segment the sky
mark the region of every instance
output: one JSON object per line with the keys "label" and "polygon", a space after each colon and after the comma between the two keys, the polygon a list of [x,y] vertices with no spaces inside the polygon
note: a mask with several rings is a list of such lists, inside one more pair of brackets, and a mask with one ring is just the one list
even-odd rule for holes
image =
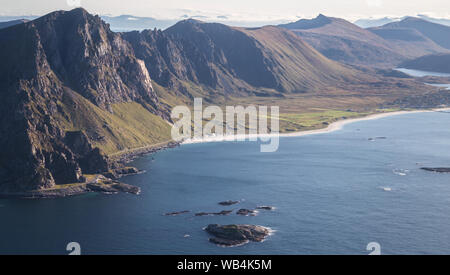
{"label": "sky", "polygon": [[354,21],[363,18],[380,18],[386,16],[398,17],[409,15],[425,14],[440,18],[450,18],[450,0],[306,0],[192,0],[56,0],[0,0],[0,15],[8,16],[25,15],[42,15],[57,10],[68,10],[80,5],[92,13],[102,15],[120,15],[124,14],[137,16],[152,17],[159,19],[177,19],[185,17],[192,17],[203,18],[210,21],[215,19],[241,21],[290,21],[300,18],[312,18],[321,13],[330,16],[339,17]]}

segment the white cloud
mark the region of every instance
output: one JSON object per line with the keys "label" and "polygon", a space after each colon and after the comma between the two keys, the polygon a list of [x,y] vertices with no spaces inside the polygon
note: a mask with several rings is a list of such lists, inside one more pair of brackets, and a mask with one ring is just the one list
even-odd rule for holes
{"label": "white cloud", "polygon": [[366,0],[367,5],[370,7],[379,8],[383,6],[383,0]]}

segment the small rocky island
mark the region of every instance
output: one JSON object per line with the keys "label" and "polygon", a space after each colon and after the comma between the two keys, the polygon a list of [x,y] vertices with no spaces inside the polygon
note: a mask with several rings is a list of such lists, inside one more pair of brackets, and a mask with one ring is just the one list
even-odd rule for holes
{"label": "small rocky island", "polygon": [[450,173],[450,168],[432,168],[424,167],[420,169],[431,172],[442,173]]}
{"label": "small rocky island", "polygon": [[238,210],[236,214],[238,215],[245,216],[256,216],[258,213],[258,211],[254,210],[245,209],[242,209]]}
{"label": "small rocky island", "polygon": [[229,215],[234,211],[230,210],[226,210],[219,212],[216,213],[212,212],[214,213],[204,212],[197,213],[194,215],[198,217],[203,216],[225,216]]}
{"label": "small rocky island", "polygon": [[240,203],[240,201],[234,201],[231,200],[227,201],[219,202],[219,205],[226,206],[230,206],[235,205]]}
{"label": "small rocky island", "polygon": [[272,211],[276,208],[272,206],[258,206],[257,209],[261,210]]}
{"label": "small rocky island", "polygon": [[[263,242],[272,232],[270,228],[257,225],[227,225],[209,224],[204,230],[212,236],[209,241],[214,244],[225,247],[230,247],[243,245],[249,242]],[[243,209],[225,210],[218,212],[199,212],[193,215],[196,217],[213,216],[227,216],[235,212],[236,215],[247,217],[256,216],[259,214],[259,210],[266,211],[272,211],[276,209],[275,207],[271,206],[260,205],[252,209],[241,208]],[[232,206],[241,203],[241,201],[234,201],[231,200],[220,202],[217,204],[224,206]],[[186,210],[184,211],[170,212],[163,215],[167,216],[177,216],[191,212]]]}
{"label": "small rocky island", "polygon": [[182,211],[172,212],[164,214],[166,216],[178,216],[184,214],[190,213],[190,211],[189,210],[186,210]]}
{"label": "small rocky island", "polygon": [[213,243],[218,245],[227,247],[243,245],[251,241],[254,242],[261,242],[265,240],[270,234],[271,230],[265,227],[254,225],[224,225],[210,224],[204,230],[214,237],[208,239]]}

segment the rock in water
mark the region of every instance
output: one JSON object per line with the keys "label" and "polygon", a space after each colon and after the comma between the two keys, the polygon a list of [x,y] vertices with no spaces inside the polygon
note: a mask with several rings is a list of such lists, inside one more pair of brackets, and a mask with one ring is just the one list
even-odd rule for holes
{"label": "rock in water", "polygon": [[108,193],[117,193],[121,192],[126,193],[137,195],[139,195],[141,191],[142,190],[138,187],[118,182],[115,182],[110,184],[94,183],[87,184],[87,188],[88,190],[93,192]]}
{"label": "rock in water", "polygon": [[270,234],[270,229],[265,227],[254,225],[224,225],[211,224],[204,230],[215,237],[210,238],[210,242],[214,243],[218,245],[229,246],[235,246],[245,244],[250,241],[257,242],[261,242],[265,240]]}
{"label": "rock in water", "polygon": [[258,212],[254,210],[245,209],[241,209],[237,211],[237,215],[248,216],[256,216],[256,215]]}
{"label": "rock in water", "polygon": [[264,210],[271,211],[275,209],[275,207],[269,206],[260,206],[258,207],[257,208],[257,209],[262,210]]}
{"label": "rock in water", "polygon": [[182,211],[167,213],[163,215],[167,216],[176,216],[189,213],[191,212],[187,210],[186,211]]}
{"label": "rock in water", "polygon": [[222,211],[217,213],[213,213],[201,212],[194,215],[196,216],[226,216],[232,213],[234,211],[230,211],[226,210],[224,211]]}
{"label": "rock in water", "polygon": [[233,201],[229,200],[229,201],[220,202],[219,205],[226,206],[231,206],[237,204],[241,203],[239,202],[241,201]]}
{"label": "rock in water", "polygon": [[450,173],[450,168],[427,168],[425,167],[420,169],[431,172],[444,173]]}

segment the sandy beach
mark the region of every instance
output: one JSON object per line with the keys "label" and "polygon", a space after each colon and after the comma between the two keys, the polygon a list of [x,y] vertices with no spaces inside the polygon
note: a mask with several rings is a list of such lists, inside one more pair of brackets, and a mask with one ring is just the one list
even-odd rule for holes
{"label": "sandy beach", "polygon": [[441,111],[450,111],[450,108],[436,108],[438,109],[426,110],[402,111],[390,112],[374,114],[359,118],[348,119],[342,120],[337,121],[331,124],[327,127],[322,129],[303,131],[296,132],[290,133],[270,134],[246,135],[237,135],[217,136],[213,136],[207,137],[200,139],[188,139],[181,143],[182,145],[185,144],[208,143],[214,142],[237,141],[253,140],[262,139],[262,140],[272,138],[277,136],[282,137],[297,137],[313,135],[319,134],[330,133],[336,131],[341,130],[345,125],[361,121],[366,121],[379,119],[387,117],[401,115],[406,114],[421,113],[425,113]]}

